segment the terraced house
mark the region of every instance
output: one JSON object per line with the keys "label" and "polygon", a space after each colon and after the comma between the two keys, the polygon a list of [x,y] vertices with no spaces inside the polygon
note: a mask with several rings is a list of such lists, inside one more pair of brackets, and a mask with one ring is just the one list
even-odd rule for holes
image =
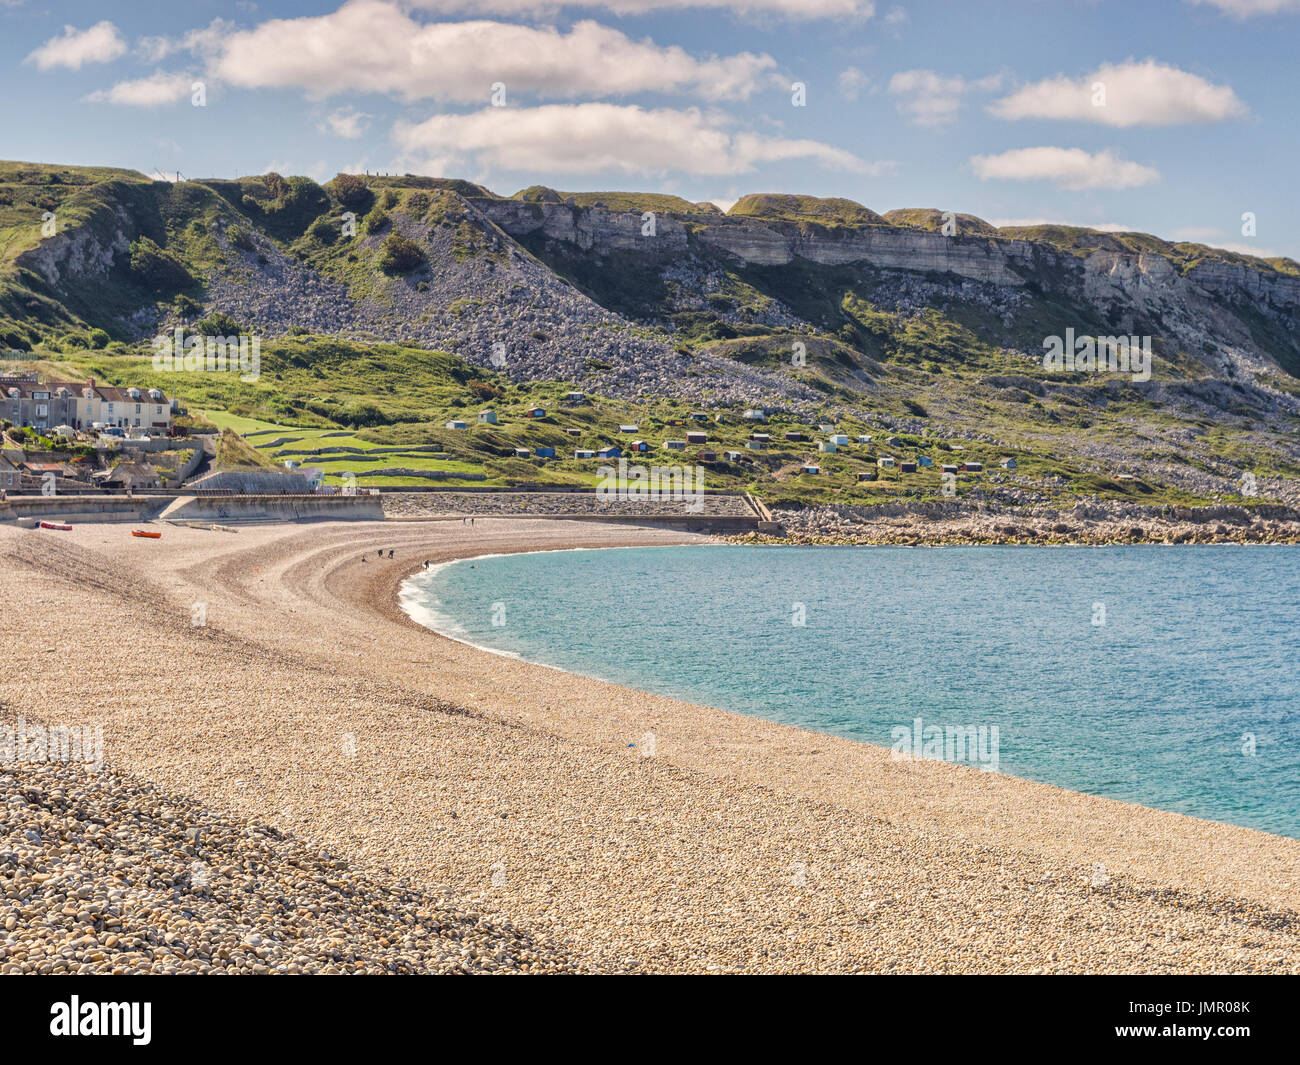
{"label": "terraced house", "polygon": [[170,425],[171,401],[161,390],[97,385],[93,377],[82,384],[72,382],[42,381],[38,375],[18,373],[0,376],[0,417],[16,425],[44,429],[66,425],[76,429],[88,429],[97,424],[125,428],[166,432]]}

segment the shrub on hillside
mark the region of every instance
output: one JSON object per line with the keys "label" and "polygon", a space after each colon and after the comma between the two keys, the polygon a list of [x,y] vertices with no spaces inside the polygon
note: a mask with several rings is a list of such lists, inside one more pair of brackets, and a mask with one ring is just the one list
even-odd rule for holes
{"label": "shrub on hillside", "polygon": [[343,205],[352,208],[366,208],[373,199],[373,194],[363,179],[357,175],[340,173],[326,186],[332,195]]}
{"label": "shrub on hillside", "polygon": [[320,216],[308,227],[307,236],[315,242],[324,245],[332,245],[339,239],[340,229],[337,223],[327,216]]}
{"label": "shrub on hillside", "polygon": [[271,199],[278,199],[284,196],[289,190],[289,185],[285,178],[275,171],[266,173],[263,180]]}
{"label": "shrub on hillside", "polygon": [[241,333],[242,329],[232,317],[224,312],[216,312],[196,322],[193,328],[198,334],[206,336],[235,336]]}
{"label": "shrub on hillside", "polygon": [[409,196],[406,202],[406,210],[414,217],[422,216],[428,210],[432,203],[431,197],[426,193],[422,191],[416,191]]}
{"label": "shrub on hillside", "polygon": [[379,233],[390,225],[390,217],[378,204],[364,218],[364,229],[369,234]]}
{"label": "shrub on hillside", "polygon": [[227,229],[227,239],[231,245],[244,251],[253,251],[254,245],[251,234],[244,226],[234,225]]}
{"label": "shrub on hillside", "polygon": [[398,233],[391,233],[384,242],[379,260],[381,268],[387,272],[408,273],[423,264],[425,257],[423,252],[415,242]]}
{"label": "shrub on hillside", "polygon": [[170,294],[192,286],[195,281],[183,264],[148,237],[140,237],[130,245],[130,270],[138,279],[155,293]]}

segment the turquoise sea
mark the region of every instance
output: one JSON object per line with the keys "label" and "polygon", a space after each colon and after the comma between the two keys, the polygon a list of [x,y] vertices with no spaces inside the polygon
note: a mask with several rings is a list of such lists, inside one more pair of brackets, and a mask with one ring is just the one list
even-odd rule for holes
{"label": "turquoise sea", "polygon": [[525,659],[687,700],[889,747],[920,727],[997,729],[997,771],[1082,791],[1300,838],[1300,548],[1215,546],[1078,548],[682,547],[552,552],[490,557],[446,565],[414,579],[407,596],[416,618],[451,636]]}

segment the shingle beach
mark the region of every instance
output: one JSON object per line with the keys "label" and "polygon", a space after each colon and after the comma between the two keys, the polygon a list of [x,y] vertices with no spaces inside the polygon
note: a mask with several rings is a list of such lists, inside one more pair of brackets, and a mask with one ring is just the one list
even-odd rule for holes
{"label": "shingle beach", "polygon": [[[697,543],[703,538],[674,532],[563,521],[479,518],[473,527],[452,521],[244,525],[237,532],[159,525],[161,540],[132,538],[128,525],[78,524],[69,532],[0,528],[0,624],[7,660],[0,674],[0,725],[103,727],[103,765],[0,763],[0,972],[237,971],[1300,973],[1300,841],[934,762],[893,761],[888,750],[643,693],[489,653],[424,630],[401,611],[398,585],[426,561],[532,549]],[[656,736],[654,758],[633,745],[649,730]]]}

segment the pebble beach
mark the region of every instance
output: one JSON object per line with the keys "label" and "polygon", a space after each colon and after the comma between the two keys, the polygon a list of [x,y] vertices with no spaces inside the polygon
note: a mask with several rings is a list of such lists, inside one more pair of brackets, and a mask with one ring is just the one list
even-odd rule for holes
{"label": "pebble beach", "polygon": [[[78,524],[69,532],[0,528],[0,626],[9,660],[0,678],[0,725],[103,727],[103,767],[12,761],[0,764],[0,972],[201,972],[1300,973],[1300,841],[941,763],[894,761],[884,749],[652,695],[491,654],[427,631],[401,612],[398,586],[425,563],[519,550],[697,543],[705,538],[673,531],[550,520],[480,517],[472,528],[457,520],[249,525],[232,531],[159,525],[160,541],[132,538],[126,525]],[[653,758],[632,745],[649,730],[657,737]]]}

